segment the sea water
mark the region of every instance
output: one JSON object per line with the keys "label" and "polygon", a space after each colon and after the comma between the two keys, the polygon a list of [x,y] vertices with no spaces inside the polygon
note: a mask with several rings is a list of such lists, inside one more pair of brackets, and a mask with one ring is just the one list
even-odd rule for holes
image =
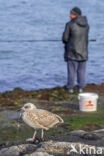
{"label": "sea water", "polygon": [[[99,84],[104,82],[104,20],[103,18],[104,14],[104,0],[91,0],[93,1],[87,0],[88,1],[79,0],[75,1],[71,0],[44,0],[17,0],[0,0],[0,92],[8,90],[12,90],[17,87],[20,87],[26,90],[45,88],[49,88],[57,86],[61,86],[66,85],[67,79],[67,70],[63,55],[64,55],[64,46],[62,42],[61,43],[62,34],[64,30],[66,22],[70,20],[69,16],[70,10],[75,6],[80,7],[84,15],[86,15],[88,19],[89,27],[90,25],[89,39],[93,39],[97,41],[93,42],[89,42],[89,59],[87,65],[86,83],[95,83]],[[51,42],[50,40],[55,40]],[[54,41],[56,40],[61,40],[59,41]]]}

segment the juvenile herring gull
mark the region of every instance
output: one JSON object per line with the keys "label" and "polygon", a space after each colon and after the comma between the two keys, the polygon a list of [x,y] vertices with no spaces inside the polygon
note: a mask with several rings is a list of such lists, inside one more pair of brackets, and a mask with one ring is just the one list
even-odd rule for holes
{"label": "juvenile herring gull", "polygon": [[35,105],[31,103],[28,103],[26,104],[21,108],[23,112],[22,114],[22,118],[24,122],[35,130],[34,133],[33,137],[29,139],[26,140],[29,141],[33,141],[35,140],[36,132],[37,129],[41,129],[42,130],[41,135],[41,139],[43,139],[44,132],[43,131],[43,130],[47,130],[55,126],[56,125],[63,123],[64,123],[63,119],[59,116],[50,112],[46,110],[41,109],[37,109]]}

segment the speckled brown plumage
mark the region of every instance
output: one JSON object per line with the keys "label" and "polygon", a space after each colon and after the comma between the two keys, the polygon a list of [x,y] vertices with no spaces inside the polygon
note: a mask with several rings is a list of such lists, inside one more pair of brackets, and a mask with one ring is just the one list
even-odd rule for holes
{"label": "speckled brown plumage", "polygon": [[[43,129],[48,130],[48,129],[53,127],[58,124],[60,124],[64,122],[62,118],[61,117],[46,110],[41,109],[37,109],[32,103],[28,103],[26,104],[22,107],[23,112],[22,114],[22,118],[25,123],[31,127],[35,129],[35,133],[32,139],[32,140],[35,139],[36,131],[36,129],[42,129],[43,132]],[[42,136],[40,137],[43,137],[43,133]]]}

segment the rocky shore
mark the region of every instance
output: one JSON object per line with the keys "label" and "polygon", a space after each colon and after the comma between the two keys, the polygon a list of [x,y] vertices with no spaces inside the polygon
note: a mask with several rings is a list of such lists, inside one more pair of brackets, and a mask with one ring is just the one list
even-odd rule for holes
{"label": "rocky shore", "polygon": [[[59,102],[73,102],[73,100],[76,100],[78,103],[77,99],[77,95],[76,97],[77,94],[78,96],[77,87],[74,88],[75,92],[75,93],[71,95],[70,93],[70,96],[68,92],[67,91],[65,85],[64,87],[58,87],[50,89],[41,89],[36,91],[30,90],[32,91],[26,91],[20,88],[16,88],[12,91],[7,91],[3,93],[0,93],[0,108],[1,106],[4,107],[11,107],[15,106],[16,107],[20,107],[24,103],[28,101],[31,101],[36,103],[36,101],[43,103],[42,102],[44,101],[48,103],[48,105],[50,101],[50,103]],[[104,84],[97,85],[95,84],[89,84],[84,88],[84,92],[93,92],[97,93],[103,97],[104,95]]]}
{"label": "rocky shore", "polygon": [[102,130],[97,130],[92,132],[88,132],[81,130],[79,130],[73,131],[66,135],[57,136],[53,138],[51,136],[50,139],[48,141],[40,142],[36,143],[36,142],[31,143],[27,142],[19,142],[8,144],[10,143],[2,144],[0,147],[0,156],[4,156],[2,155],[9,156],[68,156],[66,155],[75,156],[85,155],[88,156],[93,156],[104,155],[104,129],[100,129]]}
{"label": "rocky shore", "polygon": [[[72,155],[70,156],[85,155],[84,150],[88,156],[92,149],[91,155],[97,155],[101,154],[104,155],[104,84],[99,85],[93,84],[88,84],[83,91],[88,92],[94,92],[99,94],[99,96],[97,112],[87,113],[79,111],[79,105],[77,96],[78,94],[76,86],[74,94],[69,94],[65,87],[57,87],[52,89],[48,89],[33,91],[25,91],[20,88],[17,88],[12,91],[8,91],[4,93],[0,93],[0,132],[1,139],[0,142],[0,155],[11,156],[20,155],[31,156],[35,155],[40,156],[57,155],[61,156],[62,155]],[[52,112],[60,115],[64,119],[65,123],[59,127],[55,129],[50,130],[45,133],[45,142],[38,141],[33,143],[23,141],[28,137],[32,136],[33,131],[18,120],[18,118],[14,117],[17,112],[17,110],[21,108],[23,104],[29,102],[33,103],[39,108],[45,109]],[[74,147],[74,152],[70,150]],[[19,128],[17,127],[19,122]],[[6,118],[9,120],[4,120]]]}

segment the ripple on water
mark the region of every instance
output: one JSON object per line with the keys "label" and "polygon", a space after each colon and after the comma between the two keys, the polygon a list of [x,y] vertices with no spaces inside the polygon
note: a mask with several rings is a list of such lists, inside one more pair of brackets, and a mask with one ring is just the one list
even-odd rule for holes
{"label": "ripple on water", "polygon": [[[99,73],[104,70],[103,62],[104,58],[104,54],[103,52],[104,46],[103,42],[104,37],[103,36],[104,28],[103,24],[104,24],[103,16],[100,16],[104,13],[103,4],[103,0],[98,1],[96,0],[90,1],[90,0],[80,3],[80,1],[75,2],[71,0],[70,6],[66,5],[69,3],[67,0],[61,1],[52,1],[46,0],[44,1],[40,0],[36,1],[18,0],[10,1],[6,3],[2,0],[0,2],[0,15],[1,20],[0,25],[0,82],[0,91],[2,92],[7,90],[11,90],[17,87],[30,90],[32,89],[47,88],[51,88],[57,86],[61,86],[66,84],[67,77],[67,73],[66,64],[63,57],[64,50],[64,46],[61,41],[63,30],[64,32],[65,24],[69,19],[68,14],[71,8],[76,5],[80,6],[84,15],[87,15],[90,28],[90,33],[89,35],[91,39],[96,39],[98,42],[89,42],[89,51],[88,70],[87,75],[89,83],[102,83],[104,75]],[[60,42],[42,42],[42,40],[60,40]],[[24,40],[31,40],[32,42],[24,42]],[[41,42],[33,42],[35,40],[41,40]],[[95,82],[94,77],[97,77]],[[97,30],[99,25],[99,31]],[[99,10],[97,13],[96,10]],[[91,20],[96,19],[98,20]],[[99,9],[100,5],[100,11]]]}

